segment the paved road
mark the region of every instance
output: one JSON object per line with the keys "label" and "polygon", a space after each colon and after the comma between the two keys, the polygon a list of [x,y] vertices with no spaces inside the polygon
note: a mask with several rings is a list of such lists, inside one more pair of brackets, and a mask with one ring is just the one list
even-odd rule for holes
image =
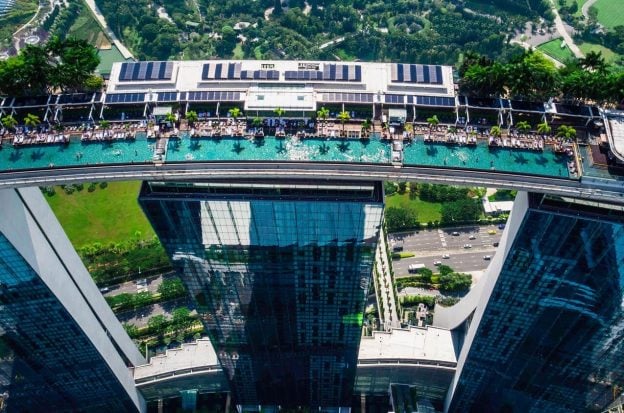
{"label": "paved road", "polygon": [[[487,226],[469,226],[429,230],[407,233],[390,234],[389,238],[403,244],[403,251],[416,253],[415,257],[393,261],[393,266],[396,277],[409,276],[407,268],[411,264],[422,263],[431,269],[435,269],[434,262],[438,260],[460,272],[484,270],[488,265],[490,261],[483,259],[487,255],[493,256],[496,250],[493,244],[500,241],[502,231],[494,225]],[[472,248],[464,248],[464,244],[470,244]],[[496,231],[495,235],[487,233],[492,230]],[[450,258],[444,259],[443,254],[448,254]],[[460,235],[454,236],[452,232],[456,232]]]}
{"label": "paved road", "polygon": [[177,308],[184,306],[189,306],[189,302],[188,298],[181,298],[179,299],[173,300],[162,303],[153,304],[136,310],[132,310],[117,314],[118,320],[122,323],[130,323],[139,327],[146,326],[150,317],[158,315],[164,315],[167,317]]}
{"label": "paved road", "polygon": [[[108,287],[101,290],[104,296],[113,296],[118,295],[122,293],[128,293],[135,294],[140,291],[137,287],[136,280],[127,282]],[[146,278],[147,282],[147,290],[151,292],[156,292],[159,286],[164,279],[170,278],[176,276],[174,271],[163,274],[149,277]]]}
{"label": "paved road", "polygon": [[589,16],[588,14],[589,8],[595,4],[597,0],[588,0],[587,2],[583,4],[581,11],[582,15],[587,19],[589,20]]}
{"label": "paved road", "polygon": [[563,38],[566,43],[570,49],[577,58],[583,58],[584,55],[575,43],[571,36],[567,31],[563,22],[558,12],[556,3],[552,0],[550,0],[551,4],[551,9],[555,17],[554,21],[556,29]]}
{"label": "paved road", "polygon": [[117,47],[125,59],[130,59],[135,57],[132,54],[118,38],[112,30],[108,25],[105,18],[102,14],[95,2],[95,0],[85,0],[85,2],[90,9],[93,14],[96,18],[100,25],[107,35],[113,42]]}

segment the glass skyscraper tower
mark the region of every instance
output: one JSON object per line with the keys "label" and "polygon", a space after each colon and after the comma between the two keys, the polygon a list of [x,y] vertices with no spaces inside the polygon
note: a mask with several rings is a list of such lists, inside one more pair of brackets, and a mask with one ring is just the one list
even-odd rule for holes
{"label": "glass skyscraper tower", "polygon": [[257,410],[259,405],[291,407],[302,406],[329,411],[350,405],[358,354],[365,299],[370,283],[375,251],[382,221],[383,197],[381,184],[376,182],[339,182],[322,183],[291,180],[259,181],[241,182],[170,183],[144,182],[140,196],[140,203],[189,290],[212,340],[219,359],[228,376],[235,401],[241,410]]}
{"label": "glass skyscraper tower", "polygon": [[624,207],[577,199],[521,193],[517,198],[499,251],[487,280],[466,334],[454,383],[449,392],[446,406],[450,412],[504,412],[509,413],[602,411],[624,388]]}
{"label": "glass skyscraper tower", "polygon": [[125,332],[104,300],[37,187],[22,189],[7,189],[0,191],[0,318],[0,412],[142,412],[146,406],[137,391],[127,366],[145,363],[143,358]]}

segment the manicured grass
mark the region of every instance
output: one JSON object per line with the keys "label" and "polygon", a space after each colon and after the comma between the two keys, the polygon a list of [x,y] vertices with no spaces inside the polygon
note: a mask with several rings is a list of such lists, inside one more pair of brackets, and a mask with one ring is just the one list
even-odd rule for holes
{"label": "manicured grass", "polygon": [[37,11],[38,4],[38,0],[16,0],[15,4],[13,5],[8,13],[0,17],[0,39],[2,41],[11,39],[12,34],[20,27],[31,19]]}
{"label": "manicured grass", "polygon": [[583,15],[582,14],[581,9],[582,11],[582,6],[588,1],[586,0],[566,0],[566,5],[569,6],[573,4],[573,3],[577,3],[578,7],[578,10],[574,15],[578,17],[579,16]]}
{"label": "manicured grass", "polygon": [[396,193],[386,197],[386,207],[392,207],[410,209],[415,210],[418,215],[418,222],[425,223],[432,221],[439,221],[441,218],[441,204],[439,203],[426,202],[421,200],[417,197],[410,199],[409,192],[402,194]]}
{"label": "manicured grass", "polygon": [[603,57],[604,57],[606,62],[612,64],[617,61],[619,56],[612,50],[601,45],[590,43],[585,42],[579,45],[580,50],[585,54],[591,51],[601,52]]}
{"label": "manicured grass", "polygon": [[562,38],[558,38],[542,44],[537,47],[537,49],[562,63],[569,59],[574,58],[573,54],[567,46],[561,48]]}
{"label": "manicured grass", "polygon": [[111,242],[121,242],[130,238],[134,238],[137,231],[141,231],[141,238],[150,239],[155,235],[150,225],[139,206],[137,200],[139,190],[141,182],[136,181],[129,182],[110,182],[104,190],[98,185],[94,192],[87,191],[89,184],[85,182],[83,191],[77,191],[69,195],[60,187],[55,188],[56,194],[52,196],[46,196],[50,205],[74,246],[78,248],[98,242],[106,245]]}
{"label": "manicured grass", "polygon": [[69,30],[69,35],[81,39],[85,40],[94,46],[101,30],[101,28],[84,2],[80,2],[81,8],[80,13],[72,25]]}
{"label": "manicured grass", "polygon": [[598,12],[597,18],[599,23],[608,28],[612,28],[618,25],[624,25],[624,8],[621,0],[598,0],[593,6]]}

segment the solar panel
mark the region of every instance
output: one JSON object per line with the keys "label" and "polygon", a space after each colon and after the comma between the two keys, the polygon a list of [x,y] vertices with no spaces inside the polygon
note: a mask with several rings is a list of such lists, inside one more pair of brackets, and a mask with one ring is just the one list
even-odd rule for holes
{"label": "solar panel", "polygon": [[202,70],[202,80],[206,80],[210,78],[208,78],[209,67],[210,69],[210,64],[204,64]]}
{"label": "solar panel", "polygon": [[150,73],[149,78],[151,80],[158,80],[159,78],[160,69],[162,65],[163,62],[157,61],[159,62],[152,62],[152,69]]}
{"label": "solar panel", "polygon": [[180,95],[180,101],[186,101],[187,96],[187,92],[181,92]]}
{"label": "solar panel", "polygon": [[422,65],[415,65],[416,75],[416,77],[415,78],[417,83],[423,83],[424,81],[424,69]]}
{"label": "solar panel", "polygon": [[236,63],[234,69],[234,73],[233,78],[238,79],[242,78],[241,77],[241,70],[242,64],[240,63]]}
{"label": "solar panel", "polygon": [[442,67],[438,65],[439,66],[435,66],[436,77],[437,81],[436,82],[437,84],[441,84],[443,83],[442,68]]}
{"label": "solar panel", "polygon": [[430,76],[429,67],[428,65],[424,65],[423,67],[424,83],[430,83]]}
{"label": "solar panel", "polygon": [[391,67],[391,81],[393,82],[397,82],[398,80],[398,68],[399,64],[392,64]]}
{"label": "solar panel", "polygon": [[397,68],[397,81],[399,82],[403,82],[404,80],[404,71],[405,65],[401,64],[399,64]]}
{"label": "solar panel", "polygon": [[329,76],[328,80],[336,80],[336,65],[331,63],[329,72]]}
{"label": "solar panel", "polygon": [[222,63],[219,63],[215,65],[215,69],[214,76],[215,79],[221,79],[222,65]]}
{"label": "solar panel", "polygon": [[403,80],[404,82],[408,82],[411,83],[412,81],[412,75],[411,66],[413,65],[404,65]]}
{"label": "solar panel", "polygon": [[235,64],[234,63],[230,63],[228,64],[227,75],[227,79],[233,79],[234,77]]}
{"label": "solar panel", "polygon": [[270,70],[269,73],[268,78],[272,80],[279,80],[279,71],[275,70]]}
{"label": "solar panel", "polygon": [[157,95],[157,101],[162,102],[172,102],[177,101],[177,92],[158,92]]}
{"label": "solar panel", "polygon": [[360,65],[356,65],[358,66],[355,66],[355,79],[353,79],[357,82],[361,82],[362,78],[362,69]]}

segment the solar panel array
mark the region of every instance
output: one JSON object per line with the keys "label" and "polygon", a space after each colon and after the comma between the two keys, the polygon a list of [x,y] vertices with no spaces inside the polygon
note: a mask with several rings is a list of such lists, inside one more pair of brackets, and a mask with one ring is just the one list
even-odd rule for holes
{"label": "solar panel array", "polygon": [[403,64],[391,64],[391,81],[394,83],[411,83],[434,84],[443,84],[442,67],[438,65]]}
{"label": "solar panel array", "polygon": [[157,95],[157,101],[160,102],[173,102],[178,101],[177,94],[177,92],[158,92]]}
{"label": "solar panel array", "polygon": [[432,106],[455,107],[455,98],[451,97],[427,96],[407,96],[407,100],[408,104],[413,104],[425,106]]}
{"label": "solar panel array", "polygon": [[173,69],[173,62],[167,61],[157,61],[153,62],[130,62],[122,63],[119,75],[119,81],[144,81],[148,80],[153,81],[171,80]]}
{"label": "solar panel array", "polygon": [[406,103],[405,102],[405,95],[387,94],[385,96],[385,103],[402,104]]}
{"label": "solar panel array", "polygon": [[61,105],[64,104],[79,104],[90,103],[94,97],[93,93],[80,93],[76,94],[63,94],[58,97],[57,104]]}
{"label": "solar panel array", "polygon": [[326,102],[343,102],[366,103],[373,103],[373,93],[348,93],[336,92],[334,93],[323,93],[321,96],[321,101]]}
{"label": "solar panel array", "polygon": [[279,80],[279,71],[275,70],[241,70],[242,63],[208,63],[203,65],[202,72],[202,80]]}
{"label": "solar panel array", "polygon": [[285,80],[323,80],[323,71],[307,70],[299,70],[297,71],[285,71]]}
{"label": "solar panel array", "polygon": [[361,82],[362,78],[362,72],[361,65],[332,64],[324,64],[323,71],[323,80],[328,81],[344,81]]}
{"label": "solar panel array", "polygon": [[233,91],[192,91],[188,93],[188,101],[241,101],[241,93]]}
{"label": "solar panel array", "polygon": [[116,94],[107,94],[105,100],[106,103],[137,103],[145,101],[145,93],[118,93]]}

